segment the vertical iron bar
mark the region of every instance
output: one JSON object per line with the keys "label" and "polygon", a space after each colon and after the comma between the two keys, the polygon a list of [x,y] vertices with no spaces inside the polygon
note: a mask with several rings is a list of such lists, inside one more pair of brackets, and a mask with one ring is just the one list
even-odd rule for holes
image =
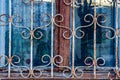
{"label": "vertical iron bar", "polygon": [[72,40],[72,77],[73,79],[75,75],[74,72],[75,74],[74,69],[75,69],[74,66],[75,63],[74,62],[75,49],[75,16],[74,18],[75,14],[75,1],[77,0],[73,0],[72,5],[72,29],[73,33]]}
{"label": "vertical iron bar", "polygon": [[[116,44],[115,50],[116,62],[116,72],[118,75],[118,42],[119,44],[118,40],[119,42],[118,37],[119,34],[118,29],[118,0],[116,0],[115,5],[116,10],[115,8],[116,14],[115,12],[116,16],[115,18],[117,19],[115,20],[116,22],[115,26],[116,24],[116,35],[117,33],[115,42],[116,43],[115,46]],[[116,76],[116,80],[118,78],[117,74]]]}
{"label": "vertical iron bar", "polygon": [[[31,28],[30,35],[31,33],[30,42],[30,69],[32,72],[33,68],[33,7],[34,9],[33,4],[33,0],[31,0],[31,10],[30,23],[30,30]],[[32,73],[29,74],[32,76]]]}
{"label": "vertical iron bar", "polygon": [[[7,58],[11,58],[11,41],[12,39],[11,38],[11,34],[12,30],[11,27],[12,29],[11,21],[9,21],[9,57]],[[12,4],[11,0],[9,0],[9,18],[11,18],[12,14],[11,8],[12,9],[11,7],[13,6],[10,4]],[[8,62],[8,78],[10,78],[11,68],[11,63]]]}
{"label": "vertical iron bar", "polygon": [[96,0],[94,0],[94,62],[93,60],[94,66],[94,77],[96,80],[96,20],[97,22],[96,13]]}
{"label": "vertical iron bar", "polygon": [[[53,45],[54,33],[54,24],[52,20],[51,29],[51,58],[55,57],[54,56],[53,51]],[[54,15],[54,0],[52,0],[52,5],[51,3],[52,9],[51,11],[53,12],[51,12],[52,14],[52,19]],[[53,79],[53,67],[54,69],[53,63],[51,63],[51,76]]]}

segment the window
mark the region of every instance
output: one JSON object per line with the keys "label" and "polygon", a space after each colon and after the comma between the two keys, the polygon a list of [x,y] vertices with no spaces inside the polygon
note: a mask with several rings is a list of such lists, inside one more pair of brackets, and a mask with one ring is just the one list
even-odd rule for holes
{"label": "window", "polygon": [[[100,27],[104,25],[105,26],[113,27],[114,29],[115,20],[114,22],[115,18],[115,13],[114,12],[115,8],[114,10],[115,5],[109,4],[107,3],[109,2],[104,2],[104,0],[102,1],[99,0],[97,1],[96,14],[101,16],[98,19],[98,24],[99,22],[101,26],[97,25],[96,40],[96,42],[97,46],[96,44],[97,57],[104,57],[105,61],[106,62],[104,66],[106,67],[115,66],[114,59],[115,56],[114,51],[114,39],[112,40],[107,38],[106,35],[107,31],[111,31],[111,37],[112,35],[112,30],[109,30],[111,29]],[[78,41],[77,39],[76,43],[81,42],[81,45],[79,44],[76,45],[76,50],[77,48],[76,53],[77,53],[76,56],[77,60],[76,58],[76,63],[79,64],[79,63],[84,65],[84,61],[87,56],[89,56],[93,57],[94,49],[93,50],[94,44],[94,35],[93,37],[94,33],[93,34],[94,30],[94,29],[93,25],[91,25],[86,28],[82,28],[85,33],[85,36],[81,39]],[[80,25],[85,26],[83,25],[88,25],[93,21],[92,20],[90,16],[86,17],[88,19],[86,20],[91,20],[90,22],[88,22],[84,21],[85,16],[89,14],[95,15],[94,14],[94,5],[92,3],[93,1],[90,2],[86,0],[86,3],[84,0],[84,5],[81,5],[80,8],[77,8],[76,15],[79,15],[76,18],[76,23],[77,27]],[[104,19],[105,17],[106,21],[106,22],[101,23]],[[80,55],[80,53],[81,51],[81,57],[77,55]],[[81,50],[80,49],[80,45],[81,47],[82,45]],[[107,51],[108,53],[105,52]],[[103,34],[100,34],[101,33]]]}
{"label": "window", "polygon": [[[0,7],[0,65],[0,78],[14,78],[12,77],[19,78],[48,78],[52,77],[53,78],[73,78],[84,79],[97,78],[101,77],[105,79],[112,78],[119,78],[119,20],[119,1],[115,0],[1,0]],[[87,74],[89,76],[84,76]]]}

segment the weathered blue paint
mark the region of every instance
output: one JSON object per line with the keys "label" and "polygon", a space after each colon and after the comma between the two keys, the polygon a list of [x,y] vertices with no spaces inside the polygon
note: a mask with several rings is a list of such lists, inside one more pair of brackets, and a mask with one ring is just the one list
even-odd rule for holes
{"label": "weathered blue paint", "polygon": [[[29,67],[30,61],[30,40],[28,39],[26,40],[22,38],[20,34],[22,34],[20,33],[24,30],[23,28],[19,28],[12,25],[12,55],[18,55],[21,59],[21,61],[19,65],[23,66],[24,65],[28,65]],[[40,58],[45,54],[50,54],[50,49],[51,51],[50,44],[51,40],[50,36],[51,32],[50,31],[51,27],[49,26],[47,27],[46,27],[39,30],[43,32],[43,38],[40,40],[35,40],[34,38],[34,49],[33,53],[34,52],[33,56],[34,60],[34,64],[35,66],[43,63],[41,62]],[[22,3],[22,0],[12,0],[12,15],[18,14],[16,15],[18,15],[22,18],[21,22],[16,23],[15,21],[20,19],[18,17],[14,18],[13,21],[15,24],[16,25],[28,27],[30,28],[30,4],[26,4]],[[51,15],[51,3],[49,2],[42,2],[41,4],[37,3],[34,4],[34,28],[41,27],[39,26],[43,26],[47,23],[41,22],[41,19],[44,18],[39,16],[44,16],[44,14],[47,14]],[[8,35],[9,33],[8,26],[0,26],[0,54],[3,54],[8,55],[8,41],[9,43]],[[8,14],[8,0],[2,0],[2,2],[0,4],[0,14]],[[28,32],[27,31],[25,35],[27,35],[30,33]],[[2,59],[2,61],[0,61],[1,62],[3,62],[6,60]],[[47,20],[46,16],[44,19],[45,20]],[[36,35],[38,35],[37,33]]]}

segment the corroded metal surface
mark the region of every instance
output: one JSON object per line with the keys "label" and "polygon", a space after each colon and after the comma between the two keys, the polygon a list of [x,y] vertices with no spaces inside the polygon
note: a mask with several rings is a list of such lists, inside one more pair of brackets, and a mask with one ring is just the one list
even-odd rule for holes
{"label": "corroded metal surface", "polygon": [[[11,6],[12,4],[11,0],[9,0],[9,15],[5,14],[1,14],[0,17],[0,21],[4,22],[6,23],[2,25],[9,25],[9,54],[8,56],[4,55],[1,55],[0,58],[5,57],[7,61],[7,62],[4,66],[0,66],[1,67],[8,67],[7,74],[8,78],[12,78],[14,76],[18,77],[19,78],[42,78],[40,77],[47,78],[45,77],[52,78],[66,78],[89,79],[107,79],[105,78],[110,79],[114,78],[118,79],[120,77],[119,73],[118,62],[118,45],[119,37],[118,18],[118,9],[119,1],[117,0],[111,0],[113,1],[107,0],[110,4],[116,3],[115,9],[116,7],[116,27],[114,28],[101,25],[101,23],[105,23],[106,21],[106,16],[103,14],[97,14],[96,10],[97,6],[96,0],[94,0],[93,4],[94,10],[93,14],[87,14],[84,16],[84,20],[87,24],[88,23],[91,21],[87,19],[87,17],[91,17],[92,18],[92,22],[90,24],[76,27],[75,24],[75,9],[81,6],[78,5],[83,5],[84,0],[80,3],[76,0],[70,0],[70,2],[66,2],[66,0],[63,0],[63,1],[66,6],[70,6],[72,10],[72,29],[68,27],[62,26],[56,23],[60,23],[64,21],[64,16],[60,14],[55,14],[54,16],[54,1],[52,0],[51,4],[52,8],[52,12],[51,10],[52,15],[46,14],[45,14],[41,17],[47,17],[49,18],[48,21],[41,21],[42,23],[47,22],[47,24],[45,26],[33,28],[33,20],[34,0],[27,0],[29,1],[22,0],[22,2],[26,4],[30,4],[30,27],[19,26],[17,25],[13,22],[13,18],[17,17],[19,18],[18,22],[22,20],[21,19],[22,17],[18,15],[12,15],[12,10]],[[113,71],[109,71],[101,72],[98,70],[97,69],[101,66],[105,65],[105,59],[102,57],[97,57],[96,54],[97,54],[96,49],[97,46],[96,41],[96,36],[97,36],[96,32],[97,26],[102,27],[100,28],[108,29],[108,30],[105,34],[108,39],[115,39],[116,44],[115,49],[115,55],[116,62],[115,60],[116,65],[115,68],[110,68],[114,70]],[[93,34],[94,32],[93,47],[94,52],[93,54],[93,58],[88,56],[88,57],[85,58],[84,63],[87,67],[88,68],[92,68],[92,71],[88,72],[81,68],[83,66],[75,66],[75,38],[80,39],[84,38],[85,34],[85,32],[81,29],[84,28],[90,27],[92,26],[94,27]],[[26,30],[21,32],[21,36],[23,39],[27,39],[30,40],[30,66],[18,66],[14,64],[16,63],[17,65],[20,61],[20,57],[16,55],[11,55],[12,50],[11,47],[11,36],[12,31],[11,29],[12,25],[13,25],[18,28],[22,28]],[[54,34],[54,25],[57,27],[64,29],[63,35],[64,39],[69,40],[71,39],[72,41],[72,66],[65,66],[57,65],[62,63],[64,59],[63,58],[61,55],[54,55],[53,52],[54,46],[53,48]],[[40,31],[36,31],[42,28],[49,27],[47,26],[51,25],[51,55],[47,55],[47,54],[42,56],[41,61],[46,65],[42,65],[35,67],[33,65],[33,46],[34,44],[33,39],[42,40],[40,39],[44,36],[42,32]],[[54,67],[61,68],[63,68],[60,73],[54,71]],[[18,72],[15,76],[13,72],[12,73],[12,69],[16,69]],[[1,19],[3,16],[8,18],[8,20],[7,22]],[[6,77],[6,73],[2,72],[0,75]],[[98,18],[103,17],[104,19],[99,22],[98,19]],[[24,36],[24,32],[25,34],[27,30],[29,32],[27,36]],[[13,59],[15,58],[19,59],[17,61],[13,63]],[[113,32],[115,34],[112,36],[108,35]],[[45,70],[45,69],[49,67],[50,67],[50,70],[49,71]],[[36,32],[40,35],[38,36],[35,35]],[[78,35],[77,32],[80,32],[81,34],[82,35]],[[103,63],[99,63],[99,60],[103,61]],[[69,37],[65,35],[68,34],[70,33]],[[89,59],[92,63],[87,62]],[[59,16],[60,20],[56,20]],[[58,57],[59,61],[55,61]],[[42,4],[42,0],[40,0],[41,5]],[[48,58],[48,60],[45,60],[45,58]]]}

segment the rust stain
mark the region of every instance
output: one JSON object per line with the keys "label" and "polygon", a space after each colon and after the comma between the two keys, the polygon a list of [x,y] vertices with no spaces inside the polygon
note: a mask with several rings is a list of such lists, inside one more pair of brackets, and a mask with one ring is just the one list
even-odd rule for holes
{"label": "rust stain", "polygon": [[12,57],[8,57],[10,58],[7,58],[8,64],[11,64],[12,62]]}
{"label": "rust stain", "polygon": [[8,22],[12,23],[10,22],[12,22],[12,17],[9,17]]}
{"label": "rust stain", "polygon": [[51,58],[50,61],[50,63],[54,63],[54,58]]}

